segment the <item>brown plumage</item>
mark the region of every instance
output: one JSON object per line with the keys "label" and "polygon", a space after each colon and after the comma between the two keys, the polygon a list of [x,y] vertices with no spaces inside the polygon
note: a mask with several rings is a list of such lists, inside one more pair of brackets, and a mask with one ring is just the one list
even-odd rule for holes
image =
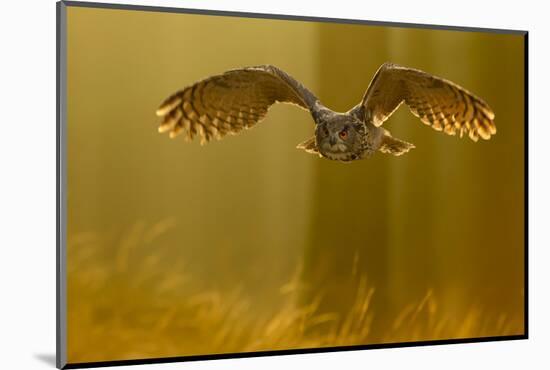
{"label": "brown plumage", "polygon": [[392,137],[389,131],[378,127],[404,102],[421,121],[437,130],[451,135],[467,133],[472,140],[477,141],[479,137],[487,139],[496,133],[494,114],[490,107],[479,98],[454,83],[415,69],[403,67],[386,62],[376,73],[360,103],[346,113],[337,113],[327,108],[303,85],[277,67],[266,65],[233,70],[204,79],[175,93],[163,102],[157,111],[157,115],[164,118],[158,132],[168,132],[171,138],[183,133],[188,141],[198,136],[203,144],[214,138],[220,139],[229,134],[235,134],[260,122],[266,115],[270,106],[277,102],[294,104],[310,112],[316,125],[315,136],[298,145],[302,149],[327,158],[346,162],[366,157],[378,150],[384,153],[400,155],[409,151],[414,145]]}
{"label": "brown plumage", "polygon": [[450,81],[429,74],[422,71],[393,64],[384,64],[375,75],[365,95],[360,109],[365,112],[369,112],[374,125],[379,126],[404,102],[415,116],[419,117],[421,121],[438,131],[451,135],[468,133],[472,140],[477,141],[479,136],[486,140],[496,133],[496,127],[493,121],[495,116],[490,107],[482,100],[463,88]]}

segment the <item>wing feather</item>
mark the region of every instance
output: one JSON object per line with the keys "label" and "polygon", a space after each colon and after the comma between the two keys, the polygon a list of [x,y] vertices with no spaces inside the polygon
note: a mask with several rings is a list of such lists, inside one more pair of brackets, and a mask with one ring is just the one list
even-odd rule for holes
{"label": "wing feather", "polygon": [[242,130],[253,127],[265,117],[271,105],[277,102],[294,104],[313,113],[317,99],[307,88],[283,71],[273,66],[266,65],[233,70],[201,80],[177,92],[166,99],[157,110],[155,114],[164,118],[159,127],[159,132],[168,132],[171,138],[181,133],[185,134],[186,139],[191,140],[196,136],[200,137],[201,144],[208,142],[213,138],[221,139],[228,134],[236,134]]}
{"label": "wing feather", "polygon": [[495,113],[484,101],[465,89],[450,81],[429,74],[419,70],[405,67],[390,63],[385,63],[380,67],[370,84],[360,104],[353,109],[352,113],[359,115],[364,119],[369,120],[376,126],[381,126],[403,102],[408,106],[412,113],[420,119],[423,123],[449,135],[454,135],[458,133],[461,137],[466,133],[472,140],[477,141],[479,137],[486,140],[496,133],[496,127],[494,121]]}

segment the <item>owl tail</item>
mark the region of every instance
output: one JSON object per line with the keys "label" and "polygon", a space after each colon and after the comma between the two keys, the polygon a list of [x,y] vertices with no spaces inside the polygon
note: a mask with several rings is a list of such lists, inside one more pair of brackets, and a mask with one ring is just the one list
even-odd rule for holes
{"label": "owl tail", "polygon": [[384,136],[383,136],[381,145],[379,149],[382,153],[391,154],[395,156],[399,156],[407,152],[411,149],[415,148],[414,144],[406,142],[402,140],[393,137],[389,131],[385,130]]}

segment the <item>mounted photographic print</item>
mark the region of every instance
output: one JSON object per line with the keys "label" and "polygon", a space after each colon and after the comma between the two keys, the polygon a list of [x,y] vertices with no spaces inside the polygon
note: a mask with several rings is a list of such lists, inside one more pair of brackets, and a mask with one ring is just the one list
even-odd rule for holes
{"label": "mounted photographic print", "polygon": [[57,366],[63,368],[176,361],[527,338],[526,190],[527,152],[527,32],[197,10],[66,1],[58,3],[58,303]]}

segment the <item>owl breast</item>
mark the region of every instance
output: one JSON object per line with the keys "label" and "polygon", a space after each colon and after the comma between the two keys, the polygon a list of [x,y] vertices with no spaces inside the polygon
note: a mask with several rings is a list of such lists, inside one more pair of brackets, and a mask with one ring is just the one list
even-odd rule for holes
{"label": "owl breast", "polygon": [[330,152],[326,154],[321,154],[325,157],[329,159],[344,162],[350,162],[354,160],[360,159],[356,154],[348,153],[330,153]]}
{"label": "owl breast", "polygon": [[363,158],[364,151],[361,149],[352,149],[348,148],[345,144],[341,143],[337,143],[333,145],[326,141],[322,143],[320,148],[320,152],[322,156],[328,159],[344,162],[348,162],[359,159]]}

